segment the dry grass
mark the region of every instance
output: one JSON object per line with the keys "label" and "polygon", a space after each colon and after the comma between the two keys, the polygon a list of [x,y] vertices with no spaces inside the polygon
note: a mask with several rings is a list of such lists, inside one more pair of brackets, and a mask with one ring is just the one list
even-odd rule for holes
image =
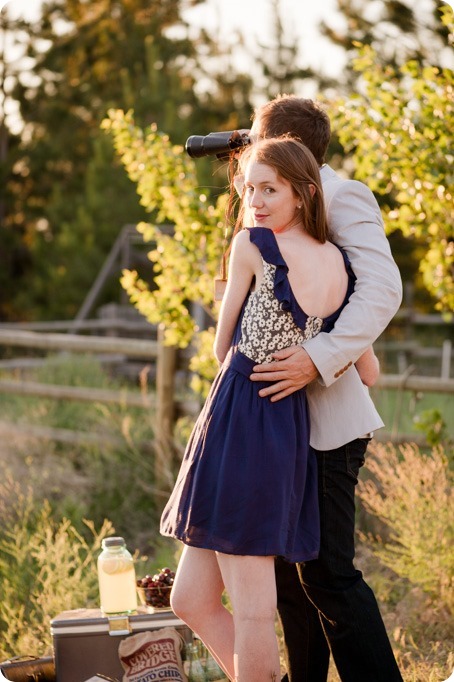
{"label": "dry grass", "polygon": [[49,502],[37,504],[30,489],[25,493],[17,482],[8,477],[0,481],[0,630],[0,658],[4,659],[18,655],[45,655],[51,650],[50,619],[62,611],[75,608],[83,604],[92,605],[97,593],[97,577],[94,569],[96,558],[100,550],[102,538],[112,532],[111,523],[105,522],[98,533],[91,522],[84,522],[87,538],[78,532],[68,519],[54,520]]}
{"label": "dry grass", "polygon": [[[391,642],[406,682],[441,682],[449,678],[454,668],[453,588],[453,560],[452,470],[447,453],[438,447],[426,455],[413,446],[407,445],[399,449],[378,444],[372,447],[358,492],[360,537],[358,543],[357,563],[377,596]],[[34,497],[42,505],[44,499],[51,499],[53,517],[41,518],[39,529],[29,528],[32,539],[24,534],[24,559],[33,546],[35,560],[49,560],[38,552],[42,542],[50,553],[59,538],[61,554],[65,554],[69,527],[60,524],[67,508],[80,520],[79,503],[95,493],[97,484],[93,478],[93,471],[85,466],[87,453],[80,459],[79,453],[29,438],[15,437],[0,432],[0,481],[13,480],[16,486],[0,486],[0,537],[5,537],[2,530],[18,523],[18,503],[28,484],[33,483]],[[49,617],[44,600],[38,599],[33,607],[43,622],[32,625],[24,607],[14,601],[14,586],[0,585],[4,616],[0,620],[1,641],[10,643],[11,650],[3,649],[1,655],[43,654]],[[65,591],[38,570],[46,594],[59,594],[63,601]],[[112,471],[111,486],[120,488],[124,482],[124,470]],[[54,563],[62,580],[68,580],[67,568],[52,554]],[[96,586],[87,578],[85,594],[96,592]],[[329,682],[340,682],[333,664],[329,676]],[[55,523],[53,536],[45,533],[45,524]],[[84,540],[70,531],[71,543],[78,542],[83,545]],[[102,472],[108,454],[99,461]],[[72,554],[73,572],[78,560]],[[149,525],[137,533],[149,532]],[[9,623],[5,637],[5,620]],[[92,552],[87,545],[84,552]]]}
{"label": "dry grass", "polygon": [[442,446],[432,448],[430,453],[423,453],[414,444],[406,444],[396,448],[391,445],[374,444],[366,463],[367,478],[360,481],[358,488],[358,496],[367,512],[375,519],[376,530],[364,538],[384,564],[400,577],[423,589],[425,593],[454,613],[454,498],[452,494],[452,472],[449,465],[448,454]]}
{"label": "dry grass", "polygon": [[441,682],[449,678],[454,668],[454,603],[453,599],[454,559],[454,524],[452,485],[452,450],[435,447],[428,453],[422,453],[415,445],[409,444],[396,448],[391,445],[373,444],[358,491],[359,501],[368,513],[367,518],[361,515],[357,562],[377,596],[387,629],[405,682]]}
{"label": "dry grass", "polygon": [[5,479],[9,474],[13,480],[21,482],[24,489],[33,484],[34,496],[37,500],[41,499],[58,500],[64,497],[78,499],[84,499],[91,493],[94,483],[86,471],[81,468],[77,468],[72,465],[72,458],[57,448],[53,442],[4,432],[0,425],[0,478]]}

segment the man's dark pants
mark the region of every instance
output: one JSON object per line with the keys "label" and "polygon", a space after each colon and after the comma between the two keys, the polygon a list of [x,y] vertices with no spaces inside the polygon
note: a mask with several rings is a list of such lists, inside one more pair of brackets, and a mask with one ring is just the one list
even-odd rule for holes
{"label": "man's dark pants", "polygon": [[296,566],[281,559],[276,559],[276,575],[278,594],[278,610],[284,633],[289,682],[326,682],[331,650],[339,674],[343,682],[398,682],[402,681],[374,594],[362,577],[362,573],[354,567],[355,488],[358,478],[359,469],[363,465],[368,439],[358,439],[338,449],[327,451],[317,451],[321,538],[319,558]]}

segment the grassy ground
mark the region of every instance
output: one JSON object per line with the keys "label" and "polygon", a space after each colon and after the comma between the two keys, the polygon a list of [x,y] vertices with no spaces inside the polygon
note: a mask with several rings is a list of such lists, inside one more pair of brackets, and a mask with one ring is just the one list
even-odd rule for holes
{"label": "grassy ground", "polygon": [[371,393],[374,403],[384,422],[386,431],[397,435],[400,433],[420,435],[424,432],[417,427],[422,417],[430,411],[439,411],[446,425],[446,434],[454,441],[454,402],[451,394],[441,394],[391,390],[377,389],[371,389]]}
{"label": "grassy ground", "polygon": [[[58,555],[70,555],[75,541],[89,557],[94,550],[83,545],[90,539],[81,520],[88,517],[100,530],[105,517],[112,521],[117,533],[126,536],[129,548],[138,550],[137,574],[144,575],[164,566],[177,566],[179,546],[158,536],[153,466],[153,451],[142,451],[137,444],[153,439],[153,418],[142,411],[112,407],[4,396],[0,396],[1,419],[116,435],[123,440],[123,447],[64,445],[0,432],[0,545],[6,539],[22,493],[30,486],[37,509],[45,508],[45,499],[50,502],[49,517],[42,518],[39,533],[33,527],[33,514],[18,525],[15,540],[17,583],[14,593],[7,593],[12,564],[0,550],[0,648],[3,657],[24,654],[43,655],[49,636],[46,624],[39,623],[41,640],[33,640],[32,610],[28,607],[20,570],[28,571],[26,580],[42,587],[32,592],[36,611],[45,620],[54,615],[46,612],[46,599],[66,598],[55,572],[53,585],[43,573],[38,580],[29,575],[28,560],[32,548],[38,563],[44,539],[49,552],[53,551],[52,537],[42,535],[53,518],[62,547]],[[377,543],[367,534],[376,530],[377,525],[362,505],[358,513],[358,527],[365,535],[358,539],[358,564],[377,596],[387,629],[406,682],[441,682],[450,676],[454,667],[452,611],[440,591],[431,590],[416,576],[400,575],[390,569],[377,554]],[[397,471],[404,461],[401,453],[396,464],[395,489],[386,494],[396,502],[392,512],[396,518],[406,518],[408,535],[413,534],[406,561],[424,565],[429,557],[441,555],[444,545],[453,545],[452,520],[446,522],[446,533],[439,536],[439,526],[450,498],[443,496],[450,486],[441,479],[452,470],[452,455],[445,468],[432,472],[415,449],[408,470],[417,474],[408,486],[405,482],[411,475],[398,477]],[[420,395],[382,391],[373,397],[390,431],[422,433],[415,429],[414,417],[430,410],[439,410],[453,439],[452,396]],[[49,367],[28,378],[40,381],[121,389],[91,359],[69,358],[67,367]],[[61,608],[75,608],[85,599],[96,600],[96,582],[89,570],[80,580],[75,605]],[[83,537],[79,540],[60,524],[65,516]],[[452,569],[439,577],[443,590],[453,582]],[[63,561],[59,568],[62,580],[73,579]],[[395,521],[391,532],[400,533],[404,525]],[[337,672],[332,666],[329,681],[338,682]],[[187,425],[179,430],[181,442],[186,439]],[[2,485],[7,479],[14,482],[12,489]],[[381,452],[378,460],[384,464],[386,452]],[[7,623],[10,644],[6,644],[5,629]],[[54,609],[60,607],[54,599]]]}

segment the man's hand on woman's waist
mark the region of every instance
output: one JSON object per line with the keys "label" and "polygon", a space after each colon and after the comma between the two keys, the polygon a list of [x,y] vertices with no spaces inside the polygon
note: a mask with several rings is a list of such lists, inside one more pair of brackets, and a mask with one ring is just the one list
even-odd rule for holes
{"label": "man's hand on woman's waist", "polygon": [[272,355],[274,362],[257,365],[253,367],[253,374],[249,376],[252,381],[265,381],[274,382],[269,386],[260,390],[258,394],[262,397],[266,397],[270,396],[270,400],[274,402],[279,400],[302,388],[313,381],[318,377],[318,371],[307,352],[301,346],[291,346],[291,347],[278,351]]}

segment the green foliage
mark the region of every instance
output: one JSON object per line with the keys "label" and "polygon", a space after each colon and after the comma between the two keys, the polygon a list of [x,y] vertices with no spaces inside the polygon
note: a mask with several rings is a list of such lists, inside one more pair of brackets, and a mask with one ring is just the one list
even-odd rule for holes
{"label": "green foliage", "polygon": [[[422,431],[428,436],[432,427],[439,440],[428,444],[433,445],[443,444],[447,445],[450,440],[454,439],[454,422],[448,418],[452,410],[452,394],[426,392],[422,391],[388,390],[372,386],[371,396],[384,422],[393,434],[417,434]],[[425,424],[424,428],[419,427],[421,422]]]}
{"label": "green foliage", "polygon": [[20,66],[25,55],[27,35],[24,29],[24,22],[20,20],[13,20],[9,13],[10,5],[2,7],[0,13],[0,144],[0,311],[0,320],[15,320],[17,315],[13,304],[18,279],[24,276],[29,265],[26,233],[21,220],[23,213],[23,197],[18,197],[17,186],[20,177],[24,171],[19,162],[22,155],[20,137],[10,129],[7,103],[11,95],[12,87],[20,72]]}
{"label": "green foliage", "polygon": [[[164,3],[135,0],[125,3],[112,0],[95,0],[87,4],[70,0],[51,0],[42,5],[42,16],[28,25],[24,48],[27,53],[27,67],[34,77],[17,77],[11,95],[18,104],[27,132],[16,155],[14,183],[10,183],[12,196],[10,221],[17,225],[27,259],[16,257],[16,275],[27,275],[26,286],[15,285],[14,306],[21,318],[65,319],[74,317],[94,281],[123,225],[142,221],[145,213],[138,203],[134,187],[113,155],[111,141],[99,132],[99,125],[109,107],[133,107],[137,118],[143,126],[153,120],[181,143],[202,120],[215,122],[224,117],[223,110],[209,98],[202,105],[196,92],[197,53],[180,16],[182,0],[170,0]],[[121,290],[116,280],[103,295],[117,298]],[[5,306],[5,315],[12,317],[10,306]],[[202,51],[204,41],[200,37],[198,46]],[[249,78],[243,90],[248,91]],[[171,31],[178,24],[179,32]]]}
{"label": "green foliage", "polygon": [[[127,409],[120,404],[107,406],[101,403],[92,403],[60,400],[0,394],[0,405],[4,418],[15,415],[22,409],[21,418],[26,418],[27,423],[45,425],[59,428],[78,429],[83,422],[87,428],[102,434],[121,435],[122,431],[121,422],[124,417],[128,417],[143,415],[143,411]],[[45,384],[80,387],[99,388],[115,390],[126,395],[133,390],[120,380],[112,378],[95,357],[88,355],[67,353],[63,356],[49,355],[40,366],[21,373],[21,378]],[[141,433],[138,437],[149,437],[149,430]],[[9,372],[3,372],[7,377]]]}
{"label": "green foliage", "polygon": [[115,147],[131,179],[137,183],[137,191],[146,210],[157,214],[154,224],[140,223],[137,229],[152,246],[149,256],[154,266],[154,283],[157,288],[152,290],[134,271],[123,271],[122,283],[136,307],[151,322],[161,324],[165,331],[166,343],[186,346],[191,340],[198,327],[190,314],[189,303],[198,302],[213,319],[218,314],[213,299],[213,281],[218,272],[224,240],[224,217],[227,198],[224,194],[214,203],[210,203],[207,190],[198,188],[194,162],[185,154],[183,148],[172,144],[168,136],[160,133],[154,124],[144,131],[134,124],[132,113],[109,111],[109,118],[104,120],[103,128],[113,134]]}
{"label": "green foliage", "polygon": [[112,525],[107,520],[97,532],[92,522],[84,521],[88,540],[66,519],[57,522],[52,516],[50,506],[47,502],[36,504],[30,491],[25,494],[9,480],[0,484],[0,657],[3,659],[21,654],[41,656],[51,651],[50,619],[61,611],[86,606],[96,606],[98,597],[97,587],[96,558],[100,550],[102,539],[113,532]]}
{"label": "green foliage", "polygon": [[339,81],[341,85],[345,84],[350,92],[356,91],[358,83],[358,75],[352,67],[352,59],[355,53],[355,45],[359,42],[372,48],[375,52],[376,60],[375,66],[388,64],[395,67],[413,59],[422,64],[439,65],[446,53],[446,48],[449,44],[448,32],[440,19],[440,8],[444,6],[443,0],[425,0],[416,4],[408,0],[378,0],[372,3],[368,0],[337,0],[337,9],[343,20],[339,21],[335,11],[320,23],[321,32],[333,44],[346,52],[346,63],[340,74]]}
{"label": "green foliage", "polygon": [[189,365],[189,370],[194,373],[191,382],[191,387],[195,393],[203,397],[207,396],[212,382],[218,370],[218,365],[214,357],[213,349],[215,330],[212,327],[197,334],[197,338],[194,344],[194,353],[191,357]]}
{"label": "green foliage", "polygon": [[412,586],[418,586],[436,603],[440,603],[452,613],[454,609],[454,510],[452,490],[452,470],[449,464],[448,455],[442,447],[434,448],[430,454],[421,453],[415,445],[407,444],[398,448],[376,444],[366,463],[366,469],[373,477],[359,482],[358,494],[365,509],[379,519],[384,525],[384,531],[367,539],[377,557],[398,576],[411,582]]}
{"label": "green foliage", "polygon": [[430,446],[435,446],[439,445],[448,439],[447,425],[439,409],[431,409],[422,412],[414,417],[414,421],[416,429],[423,432],[426,436],[427,442]]}
{"label": "green foliage", "polygon": [[[436,308],[445,312],[454,310],[454,248],[452,240],[453,162],[451,129],[453,125],[453,76],[450,70],[427,66],[423,67],[415,61],[409,61],[399,68],[378,64],[376,53],[370,47],[357,45],[360,53],[355,62],[355,70],[362,75],[363,93],[341,101],[334,109],[334,117],[340,140],[346,151],[351,152],[355,165],[356,176],[367,183],[373,191],[385,196],[384,218],[387,231],[400,230],[406,236],[426,241],[426,250],[421,259],[420,266],[425,285],[437,300]],[[453,11],[446,6],[443,21],[452,34],[453,28]]]}

